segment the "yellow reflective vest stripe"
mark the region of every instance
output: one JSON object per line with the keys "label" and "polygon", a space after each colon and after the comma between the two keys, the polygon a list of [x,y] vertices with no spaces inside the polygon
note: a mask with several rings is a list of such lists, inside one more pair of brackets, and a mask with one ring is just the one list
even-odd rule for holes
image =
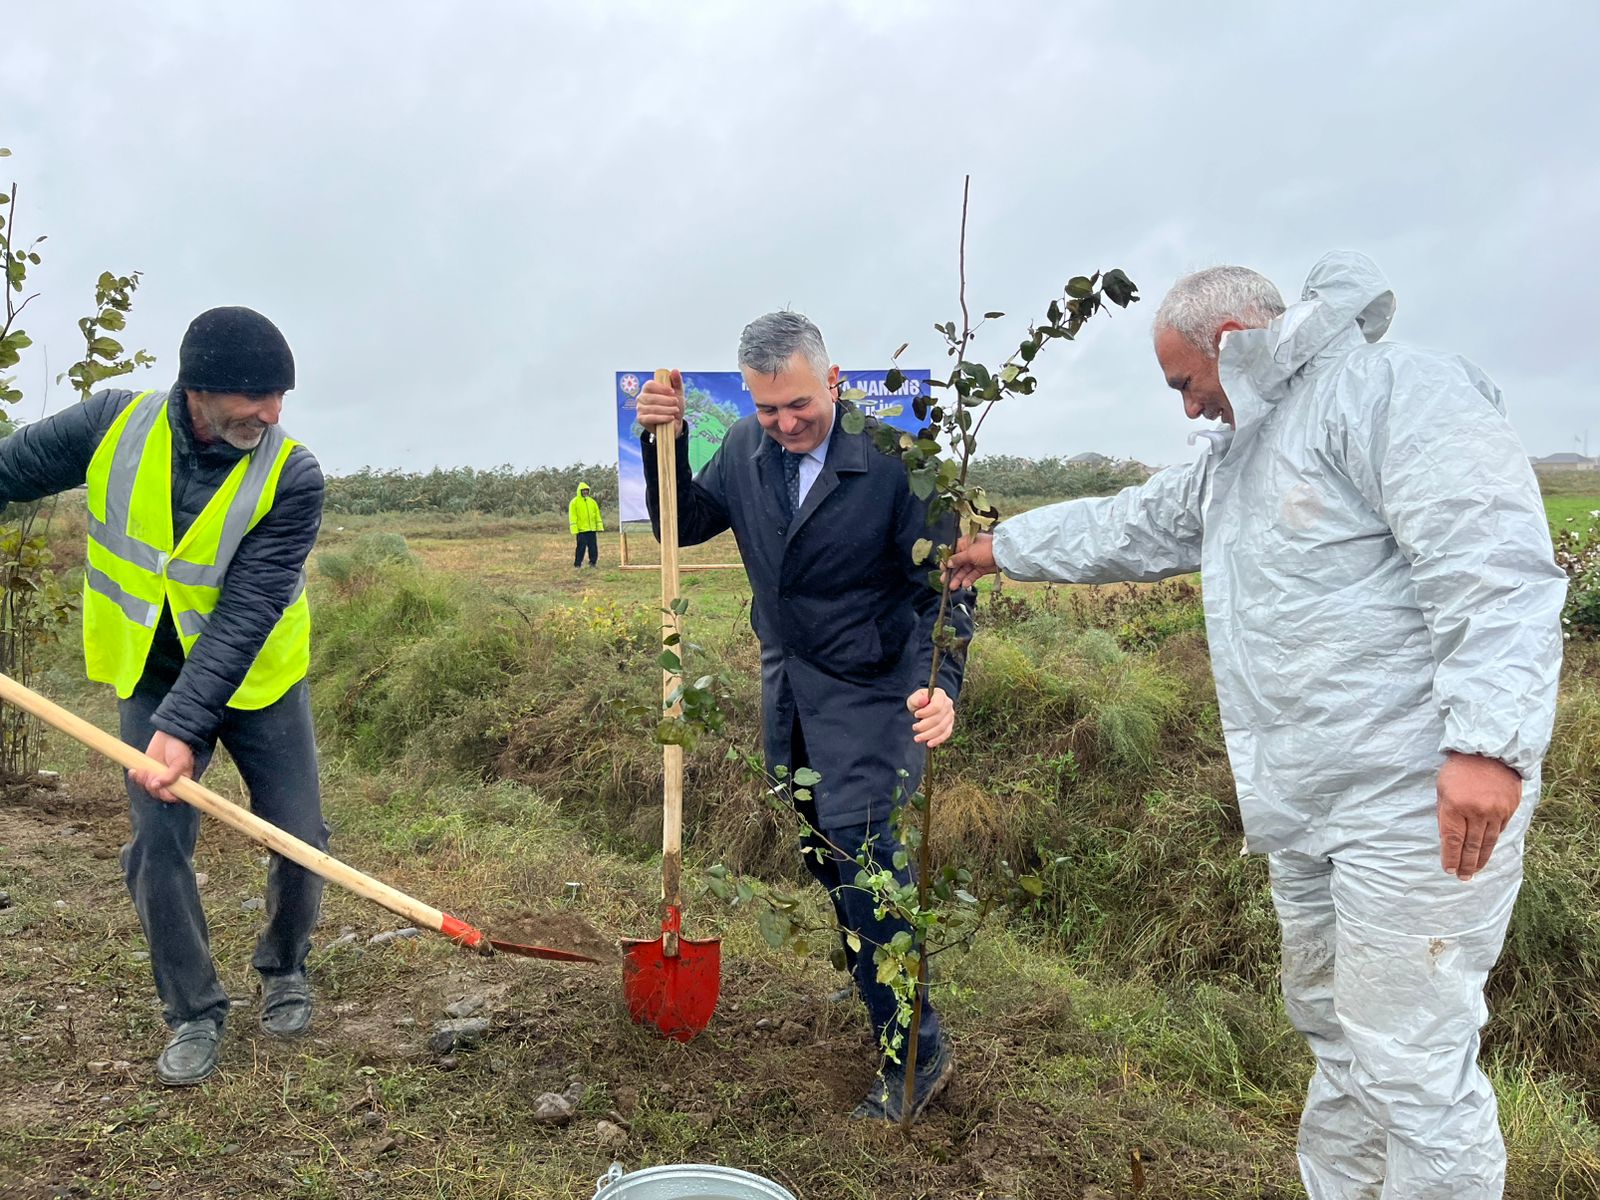
{"label": "yellow reflective vest stripe", "polygon": [[[120,698],[128,698],[142,674],[164,608],[170,607],[185,656],[203,632],[219,599],[226,571],[243,538],[272,507],[282,469],[296,443],[275,426],[269,426],[260,444],[236,465],[180,540],[174,538],[172,519],[172,437],[166,392],[144,392],[135,397],[111,426],[91,460],[87,476],[89,523],[83,602],[83,639],[87,674],[91,680],[113,684]],[[296,594],[278,621],[228,705],[241,709],[258,709],[273,703],[305,675],[309,665],[310,619],[303,569]]]}

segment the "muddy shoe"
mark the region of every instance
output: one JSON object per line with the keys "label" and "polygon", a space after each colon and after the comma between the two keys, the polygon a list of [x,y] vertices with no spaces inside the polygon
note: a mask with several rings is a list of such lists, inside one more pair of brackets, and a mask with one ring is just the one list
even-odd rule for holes
{"label": "muddy shoe", "polygon": [[293,972],[281,975],[262,975],[262,997],[259,1026],[267,1033],[275,1037],[292,1038],[305,1034],[309,1028],[312,1014],[312,1000],[310,988],[303,972]]}
{"label": "muddy shoe", "polygon": [[[898,1069],[891,1068],[878,1075],[867,1095],[850,1115],[852,1119],[899,1123],[902,1113],[904,1076]],[[937,1053],[928,1059],[919,1061],[917,1066],[914,1107],[911,1118],[914,1123],[933,1100],[948,1084],[954,1073],[953,1048],[941,1029]]]}
{"label": "muddy shoe", "polygon": [[191,1086],[203,1082],[215,1072],[219,1057],[222,1027],[218,1021],[203,1019],[181,1024],[156,1060],[155,1075],[159,1082],[168,1086]]}

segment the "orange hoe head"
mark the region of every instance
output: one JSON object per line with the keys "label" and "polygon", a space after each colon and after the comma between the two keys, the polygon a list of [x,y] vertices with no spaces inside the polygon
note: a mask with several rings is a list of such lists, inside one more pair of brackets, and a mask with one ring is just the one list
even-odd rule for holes
{"label": "orange hoe head", "polygon": [[548,960],[574,962],[595,963],[599,961],[594,957],[574,951],[489,939],[490,944],[496,952],[524,957]]}
{"label": "orange hoe head", "polygon": [[631,1017],[636,1023],[652,1025],[667,1038],[687,1042],[706,1029],[717,1005],[720,976],[720,939],[692,940],[681,938],[681,910],[673,904],[662,922],[662,937],[655,939],[623,939],[623,980],[625,997]]}

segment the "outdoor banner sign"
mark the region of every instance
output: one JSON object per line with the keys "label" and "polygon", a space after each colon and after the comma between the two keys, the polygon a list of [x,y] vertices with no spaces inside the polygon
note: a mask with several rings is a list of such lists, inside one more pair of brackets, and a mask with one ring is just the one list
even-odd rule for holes
{"label": "outdoor banner sign", "polygon": [[[692,470],[698,473],[718,449],[726,433],[737,420],[755,413],[754,403],[739,371],[683,372],[686,414],[689,428],[689,457]],[[615,373],[618,441],[618,486],[620,517],[623,522],[648,521],[643,470],[639,440],[641,429],[635,418],[638,392],[653,373],[649,371],[624,371]],[[860,389],[867,393],[856,405],[864,414],[911,433],[922,427],[912,411],[915,398],[930,395],[928,370],[904,370],[905,382],[893,393],[886,388],[887,371],[843,372],[841,390]]]}

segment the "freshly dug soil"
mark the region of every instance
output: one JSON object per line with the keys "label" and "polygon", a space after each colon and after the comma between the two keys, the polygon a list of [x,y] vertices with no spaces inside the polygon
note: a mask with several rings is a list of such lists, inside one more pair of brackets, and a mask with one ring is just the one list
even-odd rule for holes
{"label": "freshly dug soil", "polygon": [[494,916],[479,926],[493,939],[521,944],[573,951],[590,956],[605,964],[620,962],[620,949],[617,939],[600,933],[582,917],[574,913],[535,913],[531,909]]}

